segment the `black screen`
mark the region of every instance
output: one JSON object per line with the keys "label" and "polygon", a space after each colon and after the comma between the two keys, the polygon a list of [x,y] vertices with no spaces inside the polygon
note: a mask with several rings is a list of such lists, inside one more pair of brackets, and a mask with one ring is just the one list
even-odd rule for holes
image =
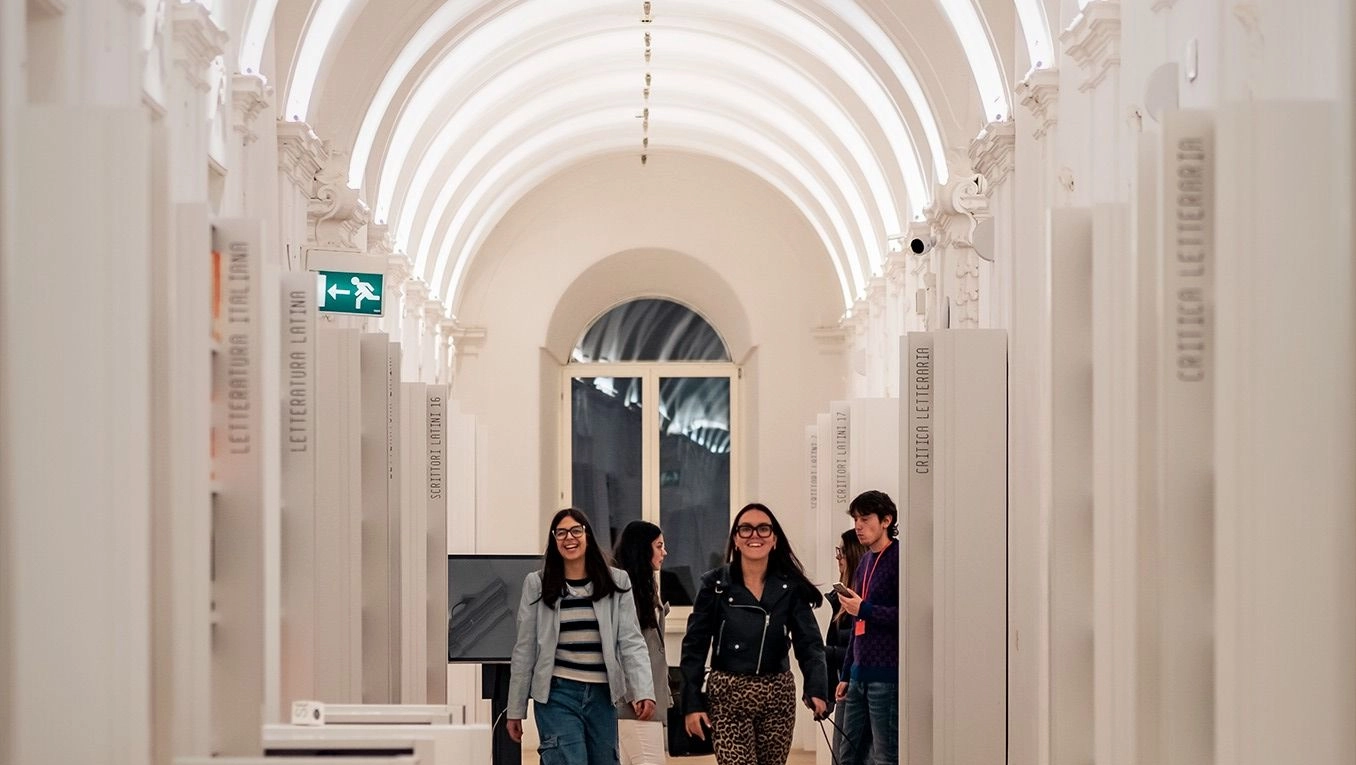
{"label": "black screen", "polygon": [[541,555],[448,555],[449,610],[448,631],[448,662],[509,662],[516,639],[516,616],[525,575],[542,567]]}

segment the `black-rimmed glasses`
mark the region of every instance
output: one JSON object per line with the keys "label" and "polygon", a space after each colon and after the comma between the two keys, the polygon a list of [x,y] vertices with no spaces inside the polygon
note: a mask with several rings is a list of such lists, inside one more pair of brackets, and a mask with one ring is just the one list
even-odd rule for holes
{"label": "black-rimmed glasses", "polygon": [[553,535],[556,540],[564,540],[568,537],[573,537],[577,539],[583,538],[585,534],[585,525],[577,525],[566,528],[558,528],[553,531]]}
{"label": "black-rimmed glasses", "polygon": [[748,524],[740,524],[734,528],[736,533],[740,538],[748,539],[752,537],[756,534],[759,538],[767,538],[772,536],[774,530],[772,525],[764,523],[756,526]]}

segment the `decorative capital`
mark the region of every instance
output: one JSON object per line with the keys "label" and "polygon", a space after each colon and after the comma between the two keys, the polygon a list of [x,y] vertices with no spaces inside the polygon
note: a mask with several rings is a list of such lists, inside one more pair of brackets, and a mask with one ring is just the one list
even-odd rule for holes
{"label": "decorative capital", "polygon": [[969,151],[971,163],[975,170],[987,179],[987,185],[992,186],[1002,183],[1013,170],[1015,158],[1015,123],[1010,120],[988,123],[971,145]]}
{"label": "decorative capital", "polygon": [[446,311],[445,307],[440,300],[430,298],[425,300],[422,310],[425,326],[429,328],[437,328],[441,330],[442,323],[445,319],[446,315]]}
{"label": "decorative capital", "polygon": [[417,323],[423,317],[424,306],[428,296],[428,288],[421,278],[414,277],[406,280],[403,287],[403,298],[402,305],[404,317]]}
{"label": "decorative capital", "polygon": [[871,316],[878,317],[884,313],[886,301],[886,279],[882,276],[874,276],[868,281],[864,301]]}
{"label": "decorative capital", "polygon": [[1015,91],[1021,104],[1035,117],[1035,127],[1032,132],[1034,137],[1039,140],[1044,138],[1057,122],[1057,105],[1059,90],[1059,78],[1058,71],[1053,69],[1032,69],[1016,87]]}
{"label": "decorative capital", "polygon": [[890,289],[897,290],[903,287],[910,267],[910,261],[907,241],[910,237],[902,235],[893,237],[888,240],[887,252],[884,267],[884,274]]}
{"label": "decorative capital", "polygon": [[413,264],[404,252],[390,252],[386,258],[386,273],[391,282],[397,286],[404,285],[410,278],[413,271]]}
{"label": "decorative capital", "polygon": [[841,325],[836,327],[818,327],[811,330],[811,335],[816,347],[821,355],[841,355],[847,347],[847,340],[849,333],[849,329]]}
{"label": "decorative capital", "polygon": [[486,330],[482,327],[468,327],[462,326],[453,320],[454,325],[449,334],[460,355],[467,356],[477,356],[483,346],[486,339]]}
{"label": "decorative capital", "polygon": [[195,89],[206,93],[211,88],[212,80],[209,74],[209,68],[213,61],[224,53],[228,40],[228,34],[212,19],[210,10],[198,2],[173,2],[171,10],[171,23],[175,63]]}
{"label": "decorative capital", "polygon": [[1121,26],[1119,0],[1091,0],[1061,35],[1066,50],[1087,75],[1079,89],[1084,92],[1094,89],[1106,78],[1109,72],[1120,65],[1120,34]]}
{"label": "decorative capital", "polygon": [[277,132],[279,147],[279,168],[293,183],[296,187],[308,196],[312,193],[316,175],[329,159],[329,148],[325,145],[307,123],[299,122],[278,121]]}
{"label": "decorative capital", "polygon": [[979,220],[989,217],[988,181],[982,174],[972,173],[964,176],[952,178],[934,197],[935,201],[925,212],[930,225],[929,232],[936,245],[943,248],[962,247],[973,247],[973,233]]}
{"label": "decorative capital", "polygon": [[367,229],[367,248],[370,255],[389,260],[395,254],[394,243],[390,236],[388,223],[369,223]]}
{"label": "decorative capital", "polygon": [[258,136],[254,129],[254,124],[258,114],[272,102],[273,89],[262,75],[237,73],[231,77],[231,88],[233,112],[233,128],[246,144],[254,142]]}
{"label": "decorative capital", "polygon": [[367,204],[360,199],[358,190],[347,187],[346,154],[342,152],[329,151],[326,163],[315,173],[313,190],[308,205],[308,222],[311,228],[311,239],[316,245],[324,247],[361,248],[356,242],[357,235],[370,218]]}

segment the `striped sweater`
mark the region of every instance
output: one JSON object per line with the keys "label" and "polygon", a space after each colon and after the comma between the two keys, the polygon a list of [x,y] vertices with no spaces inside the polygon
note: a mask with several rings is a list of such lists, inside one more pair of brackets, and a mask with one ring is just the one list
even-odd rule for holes
{"label": "striped sweater", "polygon": [[567,580],[566,594],[558,601],[560,617],[560,630],[552,676],[586,683],[609,683],[602,650],[602,639],[597,618],[591,598],[593,584],[586,580]]}

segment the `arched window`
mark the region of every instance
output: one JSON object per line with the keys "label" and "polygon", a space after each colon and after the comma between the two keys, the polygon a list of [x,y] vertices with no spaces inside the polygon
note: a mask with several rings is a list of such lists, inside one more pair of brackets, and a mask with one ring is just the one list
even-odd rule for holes
{"label": "arched window", "polygon": [[571,361],[583,363],[718,361],[728,362],[730,358],[724,342],[712,326],[698,314],[685,306],[665,299],[637,299],[614,307],[595,320],[585,332],[571,354]]}
{"label": "arched window", "polygon": [[736,461],[734,424],[739,372],[716,328],[691,309],[670,300],[645,298],[615,306],[585,328],[564,370],[564,390],[570,403],[564,412],[569,439],[562,499],[590,514],[599,540],[610,546],[627,522],[641,518],[661,525],[670,551],[662,581],[664,597],[676,606],[690,605],[701,573],[721,563],[731,511],[731,493]]}

